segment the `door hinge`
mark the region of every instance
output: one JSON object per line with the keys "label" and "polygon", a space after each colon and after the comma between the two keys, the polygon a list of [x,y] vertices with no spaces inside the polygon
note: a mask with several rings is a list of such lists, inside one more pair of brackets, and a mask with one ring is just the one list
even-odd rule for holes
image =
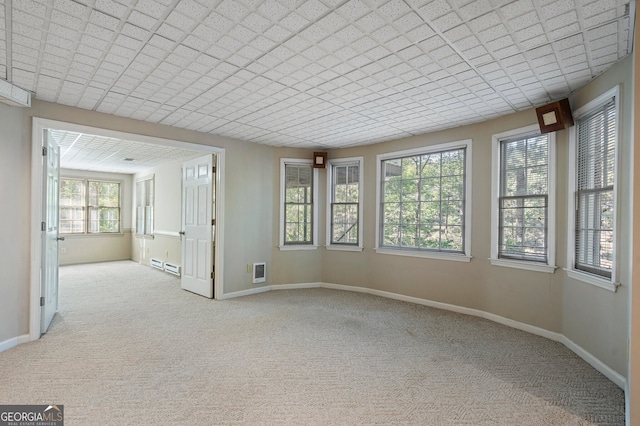
{"label": "door hinge", "polygon": [[212,270],[211,275],[212,280],[214,277],[214,273]]}
{"label": "door hinge", "polygon": [[213,166],[212,169],[212,171],[215,175],[216,171],[216,166]]}
{"label": "door hinge", "polygon": [[215,225],[215,219],[212,219],[212,225]]}
{"label": "door hinge", "polygon": [[45,299],[46,298],[42,297],[40,299],[40,306],[45,306]]}
{"label": "door hinge", "polygon": [[41,231],[46,231],[46,224],[45,222],[41,222]]}
{"label": "door hinge", "polygon": [[48,151],[47,147],[43,147],[42,150],[42,154],[43,156],[47,156],[48,152]]}

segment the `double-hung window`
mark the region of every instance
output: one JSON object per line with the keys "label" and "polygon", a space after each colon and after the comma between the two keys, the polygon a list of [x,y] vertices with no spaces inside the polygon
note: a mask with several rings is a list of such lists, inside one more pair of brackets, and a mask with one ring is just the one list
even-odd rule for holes
{"label": "double-hung window", "polygon": [[492,230],[492,240],[491,261],[493,265],[513,267],[553,273],[555,267],[555,133],[540,134],[538,126],[535,125],[493,136]]}
{"label": "double-hung window", "polygon": [[60,202],[59,206],[60,212],[60,233],[73,234],[98,234],[119,233],[121,224],[120,213],[121,182],[71,178],[60,178]]}
{"label": "double-hung window", "polygon": [[327,208],[327,248],[343,250],[362,250],[362,184],[363,180],[362,157],[329,160],[327,175],[327,193],[328,197]]}
{"label": "double-hung window", "polygon": [[616,184],[616,147],[618,134],[617,111],[618,88],[615,88],[576,111],[576,124],[571,137],[573,145],[571,152],[573,208],[569,220],[571,224],[569,243],[569,258],[571,262],[567,271],[571,276],[615,291],[615,248]]}
{"label": "double-hung window", "polygon": [[311,160],[293,159],[281,159],[281,196],[280,221],[281,225],[280,236],[280,249],[294,249],[317,248],[317,207],[316,203],[317,185],[316,173]]}
{"label": "double-hung window", "polygon": [[154,215],[154,176],[148,176],[136,181],[136,234],[140,236],[149,236],[153,235]]}
{"label": "double-hung window", "polygon": [[471,140],[466,140],[417,149],[378,155],[378,225],[376,246],[379,253],[395,254],[463,261],[470,261],[470,198],[471,192],[469,178],[471,174]]}

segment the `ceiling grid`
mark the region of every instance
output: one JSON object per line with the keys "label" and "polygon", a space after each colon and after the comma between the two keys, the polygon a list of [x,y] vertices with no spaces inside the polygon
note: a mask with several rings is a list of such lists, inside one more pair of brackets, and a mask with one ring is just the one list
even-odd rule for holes
{"label": "ceiling grid", "polygon": [[627,0],[219,0],[0,0],[0,75],[35,94],[37,99],[269,145],[325,149],[374,143],[482,121],[548,103],[571,94],[630,53],[632,24]]}

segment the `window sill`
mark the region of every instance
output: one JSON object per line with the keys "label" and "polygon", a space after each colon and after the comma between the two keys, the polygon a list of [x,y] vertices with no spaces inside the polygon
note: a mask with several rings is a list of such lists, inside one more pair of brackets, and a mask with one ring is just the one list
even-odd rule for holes
{"label": "window sill", "polygon": [[336,245],[327,245],[324,247],[328,250],[333,251],[338,251],[357,252],[362,252],[364,248],[360,246]]}
{"label": "window sill", "polygon": [[135,238],[140,239],[154,239],[154,235],[148,234],[135,234]]}
{"label": "window sill", "polygon": [[449,261],[462,262],[471,262],[472,256],[461,254],[448,254],[436,252],[426,252],[415,250],[392,249],[386,248],[377,248],[376,253],[380,254],[384,254],[402,256],[424,258]]}
{"label": "window sill", "polygon": [[603,289],[608,290],[615,293],[620,285],[620,283],[615,283],[605,278],[600,278],[590,274],[570,269],[565,269],[567,274],[570,278],[590,284]]}
{"label": "window sill", "polygon": [[527,270],[531,271],[549,273],[553,274],[557,266],[548,265],[539,263],[523,261],[512,260],[498,259],[492,258],[488,260],[490,260],[492,265],[496,266],[512,268]]}
{"label": "window sill", "polygon": [[104,233],[74,234],[59,234],[60,237],[64,237],[66,239],[85,238],[98,237],[102,238],[103,237],[122,237],[126,234],[121,232],[119,233]]}
{"label": "window sill", "polygon": [[294,251],[317,250],[319,246],[315,245],[279,245],[278,248],[282,251]]}

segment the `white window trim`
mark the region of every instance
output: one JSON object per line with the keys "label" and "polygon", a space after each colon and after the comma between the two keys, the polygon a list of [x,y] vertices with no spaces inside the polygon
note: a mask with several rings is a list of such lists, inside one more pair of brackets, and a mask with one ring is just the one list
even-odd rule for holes
{"label": "white window trim", "polygon": [[[364,195],[363,191],[364,175],[363,167],[364,163],[364,159],[361,155],[360,157],[353,157],[329,160],[327,172],[327,182],[326,223],[326,249],[330,250],[345,251],[363,251],[363,217]],[[331,224],[332,214],[331,210],[333,177],[333,166],[358,163],[359,169],[359,180],[358,184],[359,188],[358,211],[358,245],[333,244],[331,236]]]}
{"label": "white window trim", "polygon": [[[472,139],[463,140],[433,145],[412,149],[381,154],[376,155],[376,223],[375,246],[376,253],[394,255],[463,262],[468,262],[472,259],[471,250],[471,237],[472,173]],[[380,247],[381,235],[381,197],[382,193],[381,174],[381,164],[385,160],[416,155],[421,155],[430,153],[456,149],[466,148],[465,161],[465,218],[464,253],[450,253],[404,248]]]}
{"label": "white window trim", "polygon": [[610,279],[575,269],[575,211],[577,136],[575,125],[570,128],[569,149],[569,174],[567,236],[567,266],[565,270],[569,277],[610,291],[615,292],[620,285],[617,281],[617,255],[618,247],[617,240],[618,228],[617,224],[618,210],[618,177],[620,121],[620,111],[619,107],[620,85],[611,89],[574,111],[573,115],[576,122],[579,118],[614,98],[615,105],[616,123],[615,138],[616,142],[614,160],[614,187],[613,191],[614,203],[614,227],[613,242],[612,271]]}
{"label": "white window trim", "polygon": [[137,230],[137,199],[138,195],[137,190],[137,184],[149,180],[153,180],[153,189],[154,195],[153,199],[154,201],[152,207],[154,207],[153,211],[153,215],[155,219],[155,194],[156,190],[155,185],[155,174],[149,174],[151,175],[142,176],[136,179],[133,187],[133,191],[135,195],[135,201],[133,205],[133,209],[135,213],[134,216],[133,228],[134,234],[136,238],[149,239],[154,239],[154,235],[156,234],[156,230],[154,229],[149,233],[138,233]]}
{"label": "white window trim", "polygon": [[[61,175],[58,180],[66,179],[71,180],[82,180],[85,189],[84,206],[86,213],[84,220],[85,231],[81,233],[64,233],[60,232],[60,234],[66,238],[83,238],[99,236],[119,236],[124,235],[123,225],[123,204],[124,180],[120,179],[113,179],[97,177],[77,176]],[[118,232],[89,232],[89,192],[88,188],[89,182],[117,183],[119,186],[119,193],[118,197],[120,214],[119,228]]]}
{"label": "white window trim", "polygon": [[514,268],[547,273],[554,273],[557,267],[555,264],[556,230],[556,132],[548,133],[548,192],[547,221],[547,264],[536,262],[521,260],[499,259],[498,254],[499,215],[500,179],[500,144],[501,140],[540,134],[540,129],[537,124],[492,135],[492,187],[491,210],[491,254],[490,261],[492,265],[497,266]]}
{"label": "white window trim", "polygon": [[313,209],[312,213],[313,217],[312,244],[284,244],[284,226],[285,210],[284,206],[285,194],[285,164],[305,164],[314,165],[312,160],[293,158],[281,158],[280,163],[280,204],[279,235],[279,243],[278,248],[282,251],[305,250],[316,250],[318,246],[318,169],[312,167],[313,179],[312,195],[313,197]]}

